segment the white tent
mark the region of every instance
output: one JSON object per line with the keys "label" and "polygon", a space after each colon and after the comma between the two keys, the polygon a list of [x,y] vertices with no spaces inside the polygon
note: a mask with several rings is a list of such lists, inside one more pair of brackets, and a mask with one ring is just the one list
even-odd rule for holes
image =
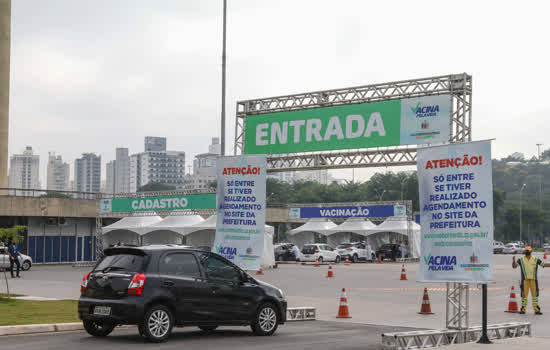
{"label": "white tent", "polygon": [[289,240],[296,245],[301,248],[305,244],[311,243],[315,243],[315,234],[328,235],[331,229],[333,229],[338,226],[328,219],[321,218],[323,219],[314,218],[308,220],[305,224],[301,226],[291,230],[289,233]]}
{"label": "white tent", "polygon": [[348,243],[352,241],[352,234],[360,235],[365,237],[368,236],[368,231],[377,227],[369,220],[365,218],[349,218],[341,224],[332,229],[327,230],[327,241],[330,246],[335,247],[341,243]]}
{"label": "white tent", "polygon": [[107,247],[112,244],[122,243],[140,245],[140,236],[144,234],[147,226],[160,222],[162,218],[158,216],[147,216],[139,217],[125,217],[118,221],[102,228],[103,238],[103,246]]}
{"label": "white tent", "polygon": [[[205,220],[194,225],[190,226],[184,228],[184,233],[186,236],[186,244],[195,247],[205,246],[212,247],[214,243],[215,237],[217,218],[215,214]],[[275,262],[273,242],[274,228],[273,226],[265,225],[264,246],[264,255],[261,264],[262,267],[269,267],[274,266]]]}
{"label": "white tent", "polygon": [[370,230],[371,234],[382,232],[393,232],[408,236],[410,252],[414,258],[420,258],[420,225],[413,221],[409,221],[411,231],[409,236],[408,228],[407,219],[406,217],[388,217],[384,222],[379,225],[374,229]]}
{"label": "white tent", "polygon": [[184,234],[184,228],[205,221],[200,215],[171,215],[166,217],[161,221],[148,226],[144,228],[144,234],[142,238],[142,245],[159,244],[181,244]]}

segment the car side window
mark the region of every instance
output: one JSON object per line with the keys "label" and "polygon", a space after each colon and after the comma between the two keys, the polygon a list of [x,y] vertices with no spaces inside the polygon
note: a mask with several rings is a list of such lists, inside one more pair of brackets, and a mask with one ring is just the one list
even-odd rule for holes
{"label": "car side window", "polygon": [[196,259],[193,254],[187,253],[171,253],[163,256],[159,263],[159,272],[165,274],[178,276],[193,277],[201,277],[199,267]]}
{"label": "car side window", "polygon": [[211,255],[206,255],[201,260],[206,272],[208,277],[214,279],[219,279],[231,281],[239,281],[241,277],[240,272],[235,268],[229,264],[222,260],[216,257]]}

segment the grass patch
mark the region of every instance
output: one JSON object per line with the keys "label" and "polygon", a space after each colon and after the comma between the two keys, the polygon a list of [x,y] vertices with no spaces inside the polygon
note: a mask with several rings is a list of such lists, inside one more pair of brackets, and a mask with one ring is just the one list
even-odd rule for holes
{"label": "grass patch", "polygon": [[72,300],[37,301],[0,298],[0,326],[12,325],[35,324],[63,323],[68,322],[79,322],[77,307],[78,300]]}
{"label": "grass patch", "polygon": [[[6,298],[8,297],[8,294],[6,293],[0,293],[0,298]],[[20,294],[15,294],[11,293],[9,295],[11,297],[15,297],[24,296]]]}

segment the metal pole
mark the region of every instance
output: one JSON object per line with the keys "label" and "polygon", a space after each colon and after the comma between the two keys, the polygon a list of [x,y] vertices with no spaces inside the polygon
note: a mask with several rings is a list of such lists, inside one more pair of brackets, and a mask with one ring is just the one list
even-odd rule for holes
{"label": "metal pole", "polygon": [[[539,212],[543,211],[542,210],[542,172],[540,164],[540,148],[542,145],[541,143],[537,143],[538,153],[538,161],[539,181]],[[543,242],[544,240],[542,236],[542,224],[539,224],[539,234],[541,238]]]}
{"label": "metal pole", "polygon": [[485,344],[489,344],[493,343],[489,340],[487,333],[487,284],[483,284],[482,287],[482,334],[478,342],[478,343]]}
{"label": "metal pole", "polygon": [[520,189],[520,242],[522,242],[522,192],[526,184],[523,184],[521,188]]}
{"label": "metal pole", "polygon": [[222,61],[222,87],[221,110],[221,155],[224,156],[225,154],[225,110],[226,76],[226,18],[227,0],[223,0],[223,38]]}

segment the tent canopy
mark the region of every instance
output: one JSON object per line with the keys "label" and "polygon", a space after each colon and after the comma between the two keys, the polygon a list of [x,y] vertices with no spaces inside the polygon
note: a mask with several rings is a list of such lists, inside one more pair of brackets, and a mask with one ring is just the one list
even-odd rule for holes
{"label": "tent canopy", "polygon": [[360,235],[367,236],[371,230],[376,228],[377,226],[369,220],[365,218],[348,218],[346,221],[339,225],[334,228],[327,230],[327,235],[331,235],[342,232],[348,232],[355,233]]}
{"label": "tent canopy", "polygon": [[189,226],[203,222],[204,220],[201,216],[197,215],[171,215],[166,217],[161,221],[150,225],[144,228],[144,232],[147,233],[155,231],[171,231],[179,234],[184,235],[184,229]]}
{"label": "tent canopy", "polygon": [[305,224],[290,231],[288,235],[295,235],[299,233],[308,232],[313,232],[318,233],[324,235],[328,235],[331,230],[338,226],[328,219],[321,218],[323,219],[314,218],[308,220]]}
{"label": "tent canopy", "polygon": [[183,232],[184,236],[194,232],[205,230],[216,230],[217,216],[213,215],[207,218],[207,219],[197,223],[186,227],[184,227]]}
{"label": "tent canopy", "polygon": [[410,246],[410,250],[414,258],[420,257],[420,235],[421,227],[417,223],[413,221],[409,221],[410,227],[410,233],[409,235],[407,219],[406,217],[389,217],[382,223],[373,229],[369,230],[369,234],[372,234],[382,232],[393,232],[408,236]]}
{"label": "tent canopy", "polygon": [[160,222],[163,219],[159,216],[147,216],[139,217],[125,217],[118,221],[110,225],[106,226],[102,228],[102,233],[105,234],[117,230],[124,230],[134,232],[138,234],[138,235],[142,235],[146,233],[145,228],[150,225]]}

